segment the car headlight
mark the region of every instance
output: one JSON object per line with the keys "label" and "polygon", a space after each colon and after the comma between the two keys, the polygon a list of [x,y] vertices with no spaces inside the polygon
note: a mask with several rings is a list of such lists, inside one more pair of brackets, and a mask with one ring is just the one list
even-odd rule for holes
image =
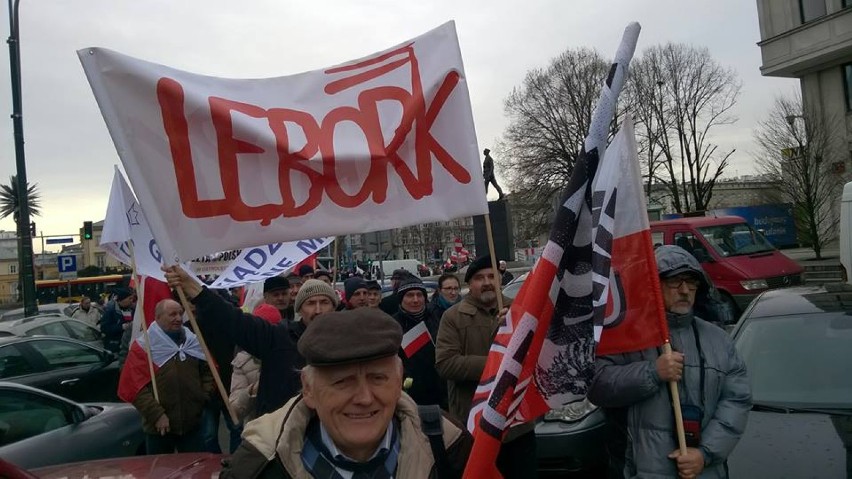
{"label": "car headlight", "polygon": [[575,422],[581,420],[599,408],[584,398],[584,400],[569,404],[559,409],[555,409],[548,412],[544,417],[544,421],[552,421]]}
{"label": "car headlight", "polygon": [[750,291],[753,290],[767,289],[768,287],[767,281],[764,279],[759,279],[757,280],[753,280],[741,281],[740,283],[743,288]]}

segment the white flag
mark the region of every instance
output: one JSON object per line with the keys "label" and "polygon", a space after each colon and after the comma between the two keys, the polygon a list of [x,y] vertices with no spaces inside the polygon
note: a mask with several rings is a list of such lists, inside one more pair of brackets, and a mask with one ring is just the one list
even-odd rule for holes
{"label": "white flag", "polygon": [[335,67],[284,77],[264,79],[223,79],[189,73],[94,47],[77,51],[128,176],[145,209],[155,238],[169,264],[217,252],[263,244],[380,230],[488,213],[467,84],[453,21],[386,51]]}

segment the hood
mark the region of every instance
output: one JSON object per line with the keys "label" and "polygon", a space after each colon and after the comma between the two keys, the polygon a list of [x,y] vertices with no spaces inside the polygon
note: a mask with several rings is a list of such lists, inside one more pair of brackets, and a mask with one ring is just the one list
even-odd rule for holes
{"label": "hood", "polygon": [[729,313],[724,307],[720,294],[696,258],[681,247],[673,245],[663,245],[655,248],[655,255],[659,276],[664,277],[679,274],[683,272],[693,272],[699,275],[702,280],[696,292],[695,303],[693,309],[695,315],[705,320],[716,323],[726,323],[735,318],[728,317]]}

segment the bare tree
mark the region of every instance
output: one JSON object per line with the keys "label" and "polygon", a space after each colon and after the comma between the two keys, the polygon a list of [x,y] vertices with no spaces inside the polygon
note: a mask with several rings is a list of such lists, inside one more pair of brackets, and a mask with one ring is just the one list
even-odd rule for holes
{"label": "bare tree", "polygon": [[735,72],[718,64],[706,49],[682,44],[669,44],[651,47],[632,65],[628,89],[646,164],[644,168],[649,177],[648,193],[654,180],[666,185],[674,207],[679,212],[706,210],[711,199],[714,185],[728,164],[728,159],[734,151],[718,152],[718,146],[710,141],[710,134],[714,127],[735,122],[736,118],[729,113],[736,103],[741,87]]}
{"label": "bare tree", "polygon": [[594,107],[599,96],[601,84],[606,77],[610,64],[594,49],[568,49],[553,60],[547,68],[530,70],[521,86],[514,89],[505,102],[505,111],[509,119],[509,125],[505,131],[496,161],[502,168],[514,197],[513,202],[520,220],[519,229],[534,237],[547,230],[551,214],[550,198],[555,197],[567,184],[588,129]]}
{"label": "bare tree", "polygon": [[821,253],[826,243],[834,239],[837,233],[838,217],[834,211],[842,182],[838,174],[832,171],[833,165],[843,159],[833,157],[835,150],[830,129],[832,122],[825,114],[809,108],[803,108],[801,97],[797,95],[793,97],[777,97],[772,109],[753,134],[760,151],[756,161],[761,171],[779,183],[778,193],[787,202],[792,203],[800,240],[810,245],[818,259],[822,258]]}

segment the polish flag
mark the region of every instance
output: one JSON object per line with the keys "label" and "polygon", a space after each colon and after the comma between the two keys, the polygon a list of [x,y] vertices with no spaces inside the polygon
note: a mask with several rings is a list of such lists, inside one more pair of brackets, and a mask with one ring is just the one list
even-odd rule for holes
{"label": "polish flag", "polygon": [[403,335],[402,342],[402,347],[406,357],[410,358],[420,350],[424,346],[432,342],[432,338],[424,322],[420,322]]}

